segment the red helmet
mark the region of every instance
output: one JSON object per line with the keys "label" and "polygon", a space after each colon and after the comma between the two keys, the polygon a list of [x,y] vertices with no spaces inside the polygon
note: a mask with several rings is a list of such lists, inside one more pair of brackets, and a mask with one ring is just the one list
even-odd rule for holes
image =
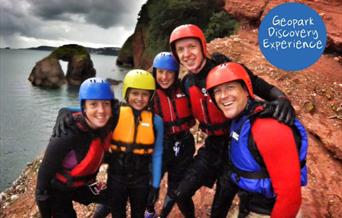
{"label": "red helmet", "polygon": [[171,50],[173,54],[176,58],[179,63],[179,59],[177,54],[175,50],[175,42],[180,39],[187,38],[195,38],[199,40],[201,44],[202,48],[203,56],[205,57],[207,52],[206,51],[206,40],[204,35],[202,31],[198,26],[191,24],[185,24],[177,27],[173,30],[170,36],[169,45],[170,43]]}
{"label": "red helmet", "polygon": [[237,63],[231,62],[227,62],[229,63],[224,63],[213,68],[208,74],[206,81],[206,88],[209,92],[210,91],[215,87],[222,84],[229,82],[238,80],[242,80],[247,88],[250,97],[254,98],[254,95],[251,81],[249,76],[245,68],[241,65]]}

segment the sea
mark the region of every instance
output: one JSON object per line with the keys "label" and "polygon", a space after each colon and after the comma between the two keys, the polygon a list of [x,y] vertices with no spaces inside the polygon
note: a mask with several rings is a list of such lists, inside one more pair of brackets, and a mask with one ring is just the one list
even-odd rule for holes
{"label": "sea", "polygon": [[[26,166],[39,155],[43,154],[48,143],[59,109],[68,106],[79,106],[78,95],[79,86],[69,86],[66,84],[58,89],[45,89],[32,86],[28,79],[34,64],[51,53],[47,51],[42,51],[18,49],[0,49],[0,192],[9,187],[18,177]],[[91,54],[91,58],[93,62],[97,77],[122,80],[125,74],[129,69],[116,66],[116,56],[111,56]],[[113,87],[116,97],[121,100],[121,92],[122,82],[118,85]],[[59,61],[65,74],[68,62]]]}

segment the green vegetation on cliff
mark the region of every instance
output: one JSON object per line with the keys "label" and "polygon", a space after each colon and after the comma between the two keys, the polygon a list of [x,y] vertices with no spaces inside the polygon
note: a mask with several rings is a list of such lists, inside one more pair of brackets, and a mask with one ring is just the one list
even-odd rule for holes
{"label": "green vegetation on cliff", "polygon": [[85,47],[78,45],[74,44],[70,44],[68,45],[64,45],[54,50],[50,55],[50,57],[54,57],[58,59],[66,60],[70,60],[72,56],[73,57],[76,56],[81,59],[89,59],[89,54]]}
{"label": "green vegetation on cliff", "polygon": [[238,24],[223,10],[224,0],[167,0],[163,1],[157,0],[148,0],[142,7],[139,16],[134,35],[139,35],[140,39],[132,40],[133,34],[126,42],[120,51],[119,58],[123,62],[128,59],[129,56],[137,56],[131,43],[136,43],[141,39],[140,43],[143,43],[143,54],[139,55],[142,63],[147,60],[151,60],[159,51],[169,50],[168,40],[173,29],[180,25],[189,23],[197,25],[203,29],[208,41],[209,41],[215,38],[227,36],[233,33]]}

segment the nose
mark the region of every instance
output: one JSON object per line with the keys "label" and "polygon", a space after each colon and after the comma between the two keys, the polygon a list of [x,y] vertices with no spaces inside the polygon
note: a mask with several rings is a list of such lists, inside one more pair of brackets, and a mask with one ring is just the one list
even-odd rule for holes
{"label": "nose", "polygon": [[105,105],[104,103],[100,103],[98,108],[98,112],[104,112],[105,110],[104,111]]}
{"label": "nose", "polygon": [[186,47],[184,49],[184,56],[186,56],[186,57],[190,55],[190,49]]}
{"label": "nose", "polygon": [[228,92],[226,90],[222,90],[220,93],[219,98],[223,99],[224,98],[228,96]]}
{"label": "nose", "polygon": [[166,73],[164,71],[161,75],[161,79],[164,80],[166,79]]}
{"label": "nose", "polygon": [[143,99],[143,95],[141,94],[140,93],[137,97],[138,102],[139,101],[142,101]]}

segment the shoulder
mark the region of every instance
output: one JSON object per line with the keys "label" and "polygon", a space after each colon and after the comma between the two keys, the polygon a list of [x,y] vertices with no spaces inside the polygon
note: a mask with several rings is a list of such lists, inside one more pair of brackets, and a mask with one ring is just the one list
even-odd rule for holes
{"label": "shoulder", "polygon": [[153,119],[154,117],[154,123],[155,125],[159,125],[163,123],[163,121],[161,117],[159,115],[155,114],[154,115]]}
{"label": "shoulder", "polygon": [[78,129],[78,128],[76,129],[68,129],[66,130],[66,134],[62,134],[61,136],[51,136],[49,143],[50,146],[70,146],[76,144],[74,143],[80,141],[81,137],[82,139],[84,134]]}
{"label": "shoulder", "polygon": [[259,149],[271,151],[274,149],[281,150],[286,150],[294,141],[293,134],[291,128],[275,119],[271,118],[257,118],[253,124],[251,130],[253,138],[257,145]]}
{"label": "shoulder", "polygon": [[291,133],[291,128],[288,126],[284,124],[273,118],[257,118],[254,122],[252,126],[252,132],[265,135],[266,133],[270,135],[281,135],[285,133]]}

